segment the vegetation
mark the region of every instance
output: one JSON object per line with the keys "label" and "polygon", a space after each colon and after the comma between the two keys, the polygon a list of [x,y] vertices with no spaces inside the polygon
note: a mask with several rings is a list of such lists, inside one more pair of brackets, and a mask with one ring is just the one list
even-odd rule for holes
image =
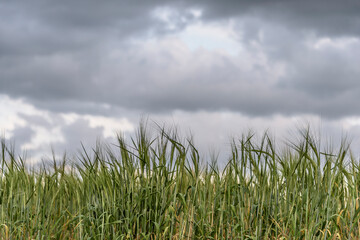
{"label": "vegetation", "polygon": [[241,139],[233,141],[227,165],[220,169],[215,160],[200,161],[200,156],[192,141],[182,141],[175,132],[160,129],[156,137],[151,138],[146,129],[145,125],[141,125],[135,138],[127,141],[119,134],[117,150],[100,144],[91,152],[83,150],[76,161],[71,161],[65,157],[60,161],[54,159],[52,166],[36,169],[27,167],[23,158],[17,157],[3,140],[1,149],[0,210],[0,239],[7,239],[359,239],[360,233],[359,209],[360,166],[351,154],[348,146],[343,142],[336,152],[322,151],[318,142],[308,131],[302,131],[300,140],[288,144],[288,148],[280,151],[275,146],[274,141],[266,134],[258,141],[251,135],[244,135]]}

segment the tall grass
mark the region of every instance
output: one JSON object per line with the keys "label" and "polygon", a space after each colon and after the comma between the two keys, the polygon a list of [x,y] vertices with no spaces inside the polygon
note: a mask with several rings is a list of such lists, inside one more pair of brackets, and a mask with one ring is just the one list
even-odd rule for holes
{"label": "tall grass", "polygon": [[289,143],[289,148],[280,151],[276,148],[273,140],[265,133],[259,142],[251,135],[244,135],[240,140],[234,140],[229,155],[229,160],[225,168],[220,169],[215,161],[200,161],[200,156],[193,142],[180,139],[176,133],[160,129],[156,137],[150,138],[145,125],[141,125],[135,138],[127,142],[120,134],[117,139],[117,150],[103,145],[98,145],[90,152],[84,149],[76,161],[70,161],[66,157],[61,161],[54,159],[52,168],[29,169],[21,157],[16,157],[14,153],[3,140],[1,147],[0,212],[0,239],[7,239],[359,239],[360,234],[359,207],[360,168],[344,141],[338,148],[337,152],[323,152],[315,138],[307,131],[302,132],[300,140],[295,143]]}

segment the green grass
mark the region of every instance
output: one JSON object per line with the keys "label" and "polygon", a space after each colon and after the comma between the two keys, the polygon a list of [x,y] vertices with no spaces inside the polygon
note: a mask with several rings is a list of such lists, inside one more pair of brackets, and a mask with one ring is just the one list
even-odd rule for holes
{"label": "green grass", "polygon": [[23,158],[17,157],[3,140],[1,148],[0,209],[0,239],[360,239],[359,203],[360,167],[344,141],[335,152],[324,152],[309,131],[302,131],[298,141],[281,150],[277,149],[273,140],[266,134],[257,142],[252,135],[245,135],[240,139],[234,140],[229,153],[229,161],[223,169],[215,161],[207,158],[200,162],[200,156],[192,141],[181,140],[175,132],[160,129],[152,139],[142,124],[135,138],[128,141],[118,135],[117,149],[98,144],[91,152],[83,150],[76,160],[64,159],[60,161],[55,159],[52,165],[35,169],[27,167]]}

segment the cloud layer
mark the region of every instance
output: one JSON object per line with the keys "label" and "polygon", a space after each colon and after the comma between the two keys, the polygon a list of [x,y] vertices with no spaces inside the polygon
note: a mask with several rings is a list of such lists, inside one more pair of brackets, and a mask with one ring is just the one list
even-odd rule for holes
{"label": "cloud layer", "polygon": [[[359,4],[355,1],[340,2],[336,1],[301,1],[275,1],[196,1],[150,1],[135,2],[128,1],[100,3],[96,1],[60,2],[52,5],[46,1],[36,1],[29,3],[22,1],[5,2],[0,5],[0,29],[2,37],[0,41],[0,92],[15,97],[24,97],[35,104],[50,110],[62,109],[70,111],[93,102],[149,112],[169,111],[176,109],[192,111],[225,109],[255,115],[314,113],[329,117],[359,114],[354,100],[360,100],[357,62],[359,62],[360,50],[359,31],[356,23],[360,21]],[[214,31],[235,43],[233,52],[225,47],[226,42],[210,49],[211,39],[198,39],[193,35],[183,38],[185,31],[195,24]],[[200,41],[198,48],[191,48],[196,41]]]}
{"label": "cloud layer", "polygon": [[[30,1],[3,1],[0,5],[0,102],[9,115],[0,115],[1,126],[25,148],[40,151],[47,139],[55,146],[64,148],[97,136],[108,138],[117,128],[131,132],[142,113],[162,122],[175,118],[188,127],[187,122],[196,122],[193,127],[204,135],[204,142],[212,136],[224,136],[223,124],[236,129],[236,120],[243,124],[260,119],[259,127],[270,121],[274,127],[281,128],[274,119],[285,126],[300,116],[311,116],[325,120],[325,125],[338,129],[343,127],[357,132],[360,95],[360,69],[357,64],[360,60],[360,3],[354,0],[302,1],[262,0],[258,1],[216,0],[129,1],[66,1],[50,2],[43,0]],[[216,127],[216,133],[205,134]],[[225,114],[229,116],[225,122],[221,120]]]}

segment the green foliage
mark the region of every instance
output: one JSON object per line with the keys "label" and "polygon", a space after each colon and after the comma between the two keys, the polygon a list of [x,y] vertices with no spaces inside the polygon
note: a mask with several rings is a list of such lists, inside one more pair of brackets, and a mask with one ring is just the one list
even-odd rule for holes
{"label": "green foliage", "polygon": [[342,143],[337,152],[322,152],[316,139],[307,131],[302,132],[301,138],[298,142],[289,144],[289,148],[282,151],[276,149],[274,141],[265,133],[260,141],[255,141],[253,135],[244,136],[239,140],[234,140],[226,167],[220,170],[215,160],[209,163],[200,161],[200,156],[192,141],[181,141],[176,133],[161,129],[156,137],[150,139],[145,125],[141,125],[135,139],[131,139],[130,144],[119,134],[118,139],[117,152],[106,146],[99,145],[90,153],[84,150],[72,164],[65,155],[62,161],[54,160],[52,168],[42,167],[36,170],[27,168],[22,158],[16,158],[14,152],[2,141],[1,149],[0,208],[0,239],[360,239],[360,212],[359,203],[360,165],[352,156],[347,144]]}

